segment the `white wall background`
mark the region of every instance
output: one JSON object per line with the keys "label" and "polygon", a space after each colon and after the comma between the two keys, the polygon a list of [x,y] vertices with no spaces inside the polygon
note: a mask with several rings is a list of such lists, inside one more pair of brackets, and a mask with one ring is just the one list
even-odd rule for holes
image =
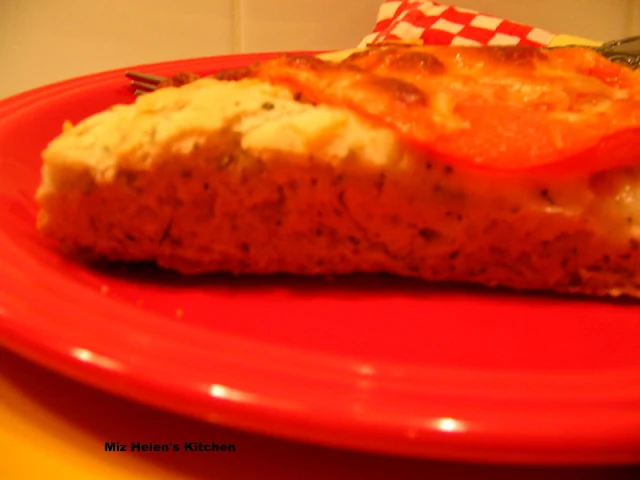
{"label": "white wall background", "polygon": [[[220,54],[265,51],[339,49],[355,46],[372,28],[381,0],[0,0],[0,98],[36,86],[74,76],[112,68],[151,62]],[[600,40],[605,40],[640,33],[640,0],[441,0],[441,3],[454,4],[541,27],[556,33],[567,33]]]}

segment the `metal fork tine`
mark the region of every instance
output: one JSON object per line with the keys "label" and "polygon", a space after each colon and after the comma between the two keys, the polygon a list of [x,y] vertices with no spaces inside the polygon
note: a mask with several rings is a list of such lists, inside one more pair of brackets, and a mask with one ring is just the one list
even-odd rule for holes
{"label": "metal fork tine", "polygon": [[139,89],[150,90],[154,90],[157,88],[157,84],[143,82],[137,81],[133,81],[132,80],[131,85],[138,88]]}
{"label": "metal fork tine", "polygon": [[134,94],[136,97],[150,93],[147,91],[137,89],[137,90],[134,91]]}
{"label": "metal fork tine", "polygon": [[125,76],[135,81],[141,81],[154,84],[157,84],[166,79],[160,76],[132,71],[126,71]]}
{"label": "metal fork tine", "polygon": [[595,51],[611,61],[624,65],[632,69],[640,69],[640,36],[634,36],[607,42],[599,46],[569,45],[550,47],[551,49],[555,49],[571,47],[576,47],[587,48]]}

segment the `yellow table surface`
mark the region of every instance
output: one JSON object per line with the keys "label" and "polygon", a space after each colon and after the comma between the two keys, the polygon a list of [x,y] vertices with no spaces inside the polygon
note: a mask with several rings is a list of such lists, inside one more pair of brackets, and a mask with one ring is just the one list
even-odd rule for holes
{"label": "yellow table surface", "polygon": [[[561,479],[640,479],[640,467],[582,468],[567,469],[484,466],[395,458],[335,450],[268,438],[202,423],[121,399],[72,381],[33,364],[0,348],[0,480],[110,480],[265,479],[292,480],[425,478],[502,479],[554,478]],[[236,453],[179,452],[155,453],[105,452],[104,443],[110,441],[128,442],[135,441],[158,443],[196,441],[236,444]],[[557,37],[553,44],[574,43],[596,43],[573,37]]]}

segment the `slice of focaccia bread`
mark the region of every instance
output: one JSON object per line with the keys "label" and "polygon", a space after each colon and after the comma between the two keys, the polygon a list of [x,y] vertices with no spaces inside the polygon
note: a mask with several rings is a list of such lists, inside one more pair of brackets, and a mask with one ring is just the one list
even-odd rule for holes
{"label": "slice of focaccia bread", "polygon": [[284,57],[212,78],[201,79],[140,97],[134,105],[116,106],[65,130],[43,153],[42,183],[37,193],[39,230],[69,252],[92,258],[151,262],[187,274],[220,271],[244,273],[344,274],[354,272],[382,272],[425,279],[601,295],[640,295],[640,81],[638,75],[582,49],[548,51],[518,48],[386,47],[359,52],[336,64],[309,57]]}

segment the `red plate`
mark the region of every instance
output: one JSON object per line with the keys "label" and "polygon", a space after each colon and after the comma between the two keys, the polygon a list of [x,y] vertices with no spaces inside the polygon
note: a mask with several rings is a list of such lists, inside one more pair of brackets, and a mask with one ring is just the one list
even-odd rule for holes
{"label": "red plate", "polygon": [[[295,439],[382,452],[463,460],[540,463],[622,463],[640,460],[640,305],[548,296],[515,295],[497,291],[445,287],[388,278],[356,277],[332,281],[283,278],[261,279],[222,276],[186,280],[165,272],[102,272],[69,262],[42,245],[34,228],[36,208],[32,197],[39,181],[40,151],[60,130],[64,119],[75,121],[118,102],[129,103],[133,97],[121,70],[66,81],[22,94],[0,102],[0,339],[5,346],[53,369],[103,389],[167,409],[232,426]],[[261,55],[199,59],[134,68],[163,76],[182,69],[206,73],[267,58]]]}

